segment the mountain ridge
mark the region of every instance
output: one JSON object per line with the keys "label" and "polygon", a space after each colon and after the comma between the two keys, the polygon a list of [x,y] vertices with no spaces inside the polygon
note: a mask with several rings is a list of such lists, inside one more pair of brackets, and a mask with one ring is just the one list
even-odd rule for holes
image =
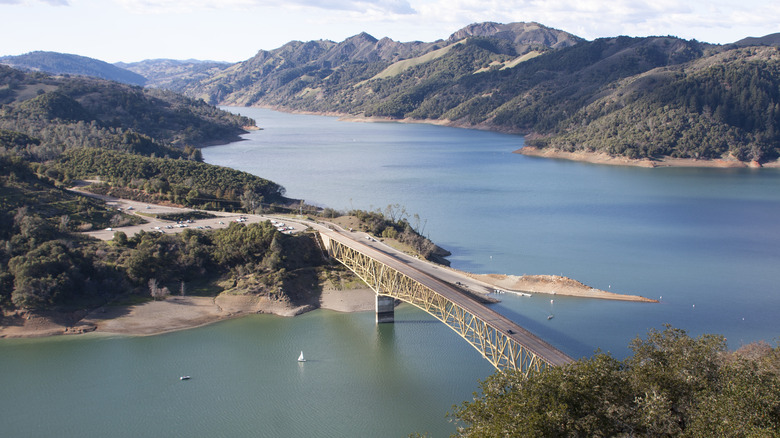
{"label": "mountain ridge", "polygon": [[[780,97],[770,85],[780,83],[780,73],[771,36],[759,40],[762,46],[715,45],[672,37],[614,37],[585,41],[534,23],[487,23],[474,23],[435,43],[420,43],[402,56],[379,56],[374,38],[362,33],[339,43],[295,43],[230,67],[230,76],[213,77],[182,89],[183,93],[215,103],[242,106],[264,106],[282,110],[398,120],[415,120],[531,135],[526,141],[537,148],[575,152],[594,152],[637,159],[725,159],[756,163],[770,163],[780,157]],[[300,46],[311,44],[318,50],[300,57]],[[668,120],[652,110],[670,108]],[[698,97],[685,91],[685,87],[698,90]],[[744,103],[754,97],[756,105]]]}
{"label": "mountain ridge", "polygon": [[[322,97],[320,84],[348,87],[371,79],[394,63],[420,57],[436,50],[462,43],[470,39],[476,40],[499,34],[500,38],[491,39],[499,57],[507,61],[534,50],[540,51],[553,50],[549,45],[560,47],[570,46],[584,40],[571,34],[534,23],[516,23],[505,25],[493,23],[470,25],[451,35],[448,39],[431,42],[397,42],[387,38],[379,40],[364,32],[348,38],[339,43],[327,40],[303,42],[293,41],[271,51],[260,50],[254,57],[231,66],[221,73],[198,83],[193,83],[181,90],[185,94],[214,103],[237,105],[250,105],[261,104],[286,106],[285,100],[301,93],[318,99]],[[482,60],[473,60],[473,72],[482,67]],[[330,108],[329,110],[341,111],[345,108]]]}

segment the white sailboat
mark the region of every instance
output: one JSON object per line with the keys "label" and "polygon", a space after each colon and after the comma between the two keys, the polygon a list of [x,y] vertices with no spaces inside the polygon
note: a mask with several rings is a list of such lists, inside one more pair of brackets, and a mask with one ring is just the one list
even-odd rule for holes
{"label": "white sailboat", "polygon": [[547,318],[549,320],[553,318],[554,318],[553,307],[554,300],[551,299],[550,302],[551,306],[550,313]]}
{"label": "white sailboat", "polygon": [[302,351],[301,350],[300,356],[298,358],[298,362],[306,362],[306,358],[305,360],[304,355]]}

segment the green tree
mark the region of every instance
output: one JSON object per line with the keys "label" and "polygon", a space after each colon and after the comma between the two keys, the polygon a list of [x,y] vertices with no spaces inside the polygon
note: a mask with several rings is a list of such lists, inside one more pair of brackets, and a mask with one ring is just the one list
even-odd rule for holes
{"label": "green tree", "polygon": [[115,231],[113,237],[113,241],[115,245],[120,246],[126,246],[128,242],[128,240],[127,236],[124,232],[120,231]]}
{"label": "green tree", "polygon": [[457,435],[467,437],[544,437],[557,436],[580,437],[705,437],[713,436],[744,437],[780,436],[780,347],[763,346],[751,349],[751,354],[726,352],[724,337],[712,335],[691,338],[684,331],[667,326],[663,331],[651,330],[646,339],[637,338],[631,345],[634,355],[620,362],[607,354],[599,353],[566,366],[531,374],[527,380],[518,372],[498,372],[480,383],[481,394],[455,408],[454,417],[461,422]]}
{"label": "green tree", "polygon": [[42,308],[63,302],[65,297],[74,293],[80,283],[79,265],[74,256],[64,244],[58,241],[47,241],[25,255],[12,258],[8,263],[9,271],[14,275],[14,287],[12,295],[13,304],[22,308]]}

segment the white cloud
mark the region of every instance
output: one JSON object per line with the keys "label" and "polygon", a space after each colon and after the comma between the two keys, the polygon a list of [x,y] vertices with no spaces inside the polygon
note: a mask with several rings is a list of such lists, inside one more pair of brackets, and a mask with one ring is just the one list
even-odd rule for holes
{"label": "white cloud", "polygon": [[408,0],[288,0],[281,2],[274,0],[115,0],[130,11],[138,13],[150,13],[185,12],[206,9],[225,9],[246,10],[252,8],[306,8],[342,11],[350,11],[370,14],[372,13],[411,14],[415,12]]}
{"label": "white cloud", "polygon": [[12,4],[10,5],[24,4],[45,3],[54,6],[69,6],[68,0],[0,0],[0,4]]}
{"label": "white cloud", "polygon": [[721,0],[695,0],[689,1],[667,0],[554,0],[417,0],[411,4],[420,14],[417,18],[420,23],[432,20],[460,25],[484,21],[512,22],[517,21],[532,21],[573,33],[588,39],[609,36],[626,35],[635,36],[658,35],[674,35],[686,38],[695,38],[706,41],[729,42],[732,35],[741,35],[752,30],[762,35],[780,31],[780,4],[758,0],[744,0],[740,2]]}
{"label": "white cloud", "polygon": [[[0,12],[4,19],[0,32],[0,55],[24,53],[35,50],[49,50],[80,54],[110,61],[127,61],[158,57],[211,59],[237,61],[249,58],[260,49],[270,50],[293,40],[329,39],[339,41],[364,31],[378,38],[386,36],[398,41],[433,41],[444,38],[470,23],[492,21],[505,23],[533,21],[589,39],[622,35],[636,36],[669,35],[715,43],[733,42],[748,36],[761,36],[780,31],[780,2],[761,0],[688,0],[570,0],[175,0],[0,0]],[[30,23],[36,23],[36,32],[29,32]]]}

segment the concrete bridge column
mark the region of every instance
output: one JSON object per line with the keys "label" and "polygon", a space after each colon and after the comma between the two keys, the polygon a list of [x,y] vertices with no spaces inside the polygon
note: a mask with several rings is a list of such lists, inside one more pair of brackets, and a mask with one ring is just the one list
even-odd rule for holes
{"label": "concrete bridge column", "polygon": [[376,323],[390,323],[394,322],[394,311],[395,301],[393,297],[382,295],[376,295]]}

